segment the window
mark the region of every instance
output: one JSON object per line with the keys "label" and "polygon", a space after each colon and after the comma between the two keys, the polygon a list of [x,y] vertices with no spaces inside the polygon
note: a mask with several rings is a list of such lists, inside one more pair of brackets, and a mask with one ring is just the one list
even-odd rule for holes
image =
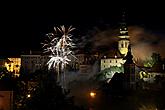
{"label": "window", "polygon": [[110,62],[111,64],[111,59]]}
{"label": "window", "polygon": [[116,62],[117,64],[117,59]]}
{"label": "window", "polygon": [[123,49],[124,46],[122,42],[121,46]]}
{"label": "window", "polygon": [[105,64],[105,59],[104,62]]}

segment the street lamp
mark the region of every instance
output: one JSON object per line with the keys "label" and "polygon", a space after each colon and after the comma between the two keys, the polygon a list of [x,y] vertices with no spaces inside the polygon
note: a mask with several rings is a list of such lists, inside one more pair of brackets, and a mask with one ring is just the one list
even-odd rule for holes
{"label": "street lamp", "polygon": [[29,94],[26,96],[29,98],[32,96]]}
{"label": "street lamp", "polygon": [[90,93],[90,97],[93,98],[95,98],[96,94],[95,92],[91,91]]}

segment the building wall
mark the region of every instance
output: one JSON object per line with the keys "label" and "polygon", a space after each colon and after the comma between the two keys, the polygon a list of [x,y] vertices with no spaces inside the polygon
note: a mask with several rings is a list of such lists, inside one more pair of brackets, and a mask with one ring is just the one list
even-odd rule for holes
{"label": "building wall", "polygon": [[113,66],[117,66],[119,67],[123,66],[121,65],[125,63],[124,62],[126,61],[121,58],[108,58],[106,59],[101,59],[101,70],[103,70],[107,68],[109,68]]}
{"label": "building wall", "polygon": [[21,55],[22,62],[21,63],[23,70],[24,68],[26,72],[31,73],[35,72],[36,70],[40,69],[44,66],[45,66],[47,62],[49,59],[49,57],[45,55],[46,56],[38,55]]}
{"label": "building wall", "polygon": [[82,69],[82,71],[84,70],[81,68],[84,68],[84,65],[87,65],[85,67],[89,68],[88,67],[90,66],[96,61],[97,57],[97,56],[86,54],[82,54],[84,53],[80,54],[76,54],[75,57],[77,58],[71,57],[70,60],[71,58],[71,62],[68,64],[75,70],[80,70],[80,74]]}
{"label": "building wall", "polygon": [[0,91],[0,110],[13,110],[13,91]]}
{"label": "building wall", "polygon": [[156,76],[165,77],[165,74],[164,73],[154,72],[149,71],[151,72],[149,72],[141,71],[137,74],[139,74],[140,79],[144,79],[142,80],[149,83],[154,83],[155,79]]}
{"label": "building wall", "polygon": [[[48,55],[34,54],[30,53],[32,54],[27,54],[21,55],[21,65],[23,69],[26,69],[24,70],[30,73],[32,73],[46,65],[46,64],[50,58],[49,57]],[[80,65],[84,65],[88,66],[95,62],[96,60],[96,58],[97,56],[81,53],[82,54],[76,54],[74,58],[73,56],[68,56],[71,60],[67,66],[73,70],[80,70],[81,72],[81,67],[85,67]],[[83,69],[82,70],[83,72]]]}
{"label": "building wall", "polygon": [[126,55],[128,51],[128,47],[130,43],[130,41],[128,40],[119,40],[118,43],[118,48],[121,54],[122,54]]}

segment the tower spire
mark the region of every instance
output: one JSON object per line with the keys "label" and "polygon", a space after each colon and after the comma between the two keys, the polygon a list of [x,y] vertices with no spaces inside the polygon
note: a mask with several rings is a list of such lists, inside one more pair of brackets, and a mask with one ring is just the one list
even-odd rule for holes
{"label": "tower spire", "polygon": [[128,49],[127,55],[126,55],[124,59],[126,59],[126,62],[124,63],[130,63],[128,64],[133,63],[133,57],[131,49],[131,44],[129,44]]}
{"label": "tower spire", "polygon": [[125,10],[123,10],[122,15],[122,22],[125,22],[125,14],[126,14]]}
{"label": "tower spire", "polygon": [[124,10],[122,13],[122,16],[120,24],[120,32],[118,38],[119,36],[118,47],[119,51],[120,49],[120,53],[124,55],[125,57],[128,51],[128,47],[130,42],[129,40],[128,29],[126,22],[126,13]]}
{"label": "tower spire", "polygon": [[122,13],[122,19],[120,25],[120,36],[127,35],[128,37],[128,30],[126,22],[126,12],[124,10]]}

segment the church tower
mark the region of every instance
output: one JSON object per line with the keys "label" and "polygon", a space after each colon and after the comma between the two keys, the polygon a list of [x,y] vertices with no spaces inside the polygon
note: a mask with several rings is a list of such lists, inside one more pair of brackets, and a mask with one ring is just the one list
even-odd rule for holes
{"label": "church tower", "polygon": [[125,12],[123,12],[122,19],[122,21],[120,25],[120,33],[118,37],[119,37],[118,46],[118,48],[121,54],[125,56],[126,56],[126,55],[128,51],[128,47],[130,43],[129,37],[128,34],[128,30],[127,25],[125,21]]}
{"label": "church tower", "polygon": [[129,44],[128,49],[128,51],[126,56],[123,58],[127,61],[124,63],[124,72],[126,80],[126,87],[130,89],[135,89],[136,87],[136,82],[135,67],[135,63],[133,61],[133,56],[131,51],[131,47]]}

